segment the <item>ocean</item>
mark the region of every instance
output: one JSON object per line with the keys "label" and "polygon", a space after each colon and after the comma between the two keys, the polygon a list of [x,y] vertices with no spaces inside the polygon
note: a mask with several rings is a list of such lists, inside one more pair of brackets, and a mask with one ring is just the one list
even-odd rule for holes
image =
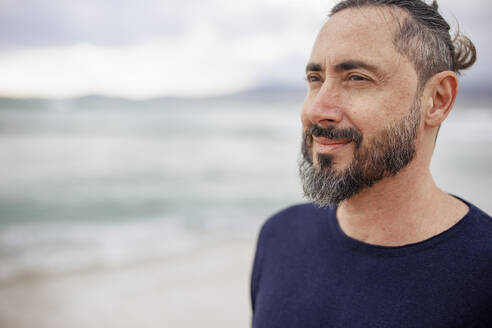
{"label": "ocean", "polygon": [[[299,114],[302,97],[261,97],[250,99],[238,97],[197,100],[154,101],[150,103],[87,98],[83,101],[55,101],[47,105],[26,101],[22,106],[0,105],[0,285],[27,277],[60,274],[162,258],[199,248],[204,241],[216,238],[254,238],[263,221],[281,208],[304,201],[297,174],[301,129]],[[464,198],[492,214],[492,201],[489,188],[492,184],[492,112],[486,108],[461,106],[456,109],[441,128],[431,168],[436,181],[444,190]]]}

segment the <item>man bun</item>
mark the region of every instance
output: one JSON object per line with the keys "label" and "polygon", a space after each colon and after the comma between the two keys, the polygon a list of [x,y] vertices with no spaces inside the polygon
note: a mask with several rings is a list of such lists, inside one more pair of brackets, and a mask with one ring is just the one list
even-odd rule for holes
{"label": "man bun", "polygon": [[475,46],[471,40],[466,36],[462,34],[458,31],[455,36],[452,42],[454,47],[453,60],[453,69],[456,73],[460,73],[460,71],[466,69],[470,67],[475,63],[477,58],[477,54]]}

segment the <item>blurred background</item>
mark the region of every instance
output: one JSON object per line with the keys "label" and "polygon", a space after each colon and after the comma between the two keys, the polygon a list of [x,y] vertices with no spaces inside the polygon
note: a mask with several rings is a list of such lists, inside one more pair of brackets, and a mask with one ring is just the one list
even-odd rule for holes
{"label": "blurred background", "polygon": [[[297,176],[297,160],[300,142],[299,110],[305,93],[304,69],[316,34],[334,1],[261,0],[235,1],[205,0],[168,1],[88,0],[0,0],[0,327],[248,327],[250,323],[249,277],[257,232],[265,218],[284,207],[303,200]],[[437,183],[446,191],[462,197],[492,214],[492,111],[492,41],[489,33],[492,4],[477,0],[441,0],[442,13],[476,43],[479,57],[477,64],[462,75],[460,92],[455,109],[441,129],[432,166]]]}

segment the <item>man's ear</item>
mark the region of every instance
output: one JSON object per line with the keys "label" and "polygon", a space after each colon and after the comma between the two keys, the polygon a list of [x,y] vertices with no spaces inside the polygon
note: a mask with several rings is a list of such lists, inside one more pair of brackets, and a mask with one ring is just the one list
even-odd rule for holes
{"label": "man's ear", "polygon": [[427,81],[424,92],[425,97],[424,100],[424,120],[426,125],[430,127],[435,127],[440,125],[446,118],[454,104],[458,90],[458,82],[456,73],[451,71],[444,71],[434,75]]}

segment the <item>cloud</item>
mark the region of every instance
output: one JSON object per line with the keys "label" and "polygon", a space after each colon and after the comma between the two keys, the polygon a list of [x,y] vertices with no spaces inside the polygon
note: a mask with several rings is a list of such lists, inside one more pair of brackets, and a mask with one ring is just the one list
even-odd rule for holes
{"label": "cloud", "polygon": [[[202,0],[173,1],[169,0],[150,0],[141,2],[126,0],[88,0],[84,1],[56,0],[3,0],[0,15],[0,94],[11,96],[67,97],[92,93],[139,98],[166,95],[199,96],[232,92],[270,82],[286,85],[302,85],[304,67],[316,35],[333,1],[277,0]],[[484,83],[492,73],[492,66],[486,58],[492,56],[492,45],[488,31],[492,4],[471,0],[464,5],[462,1],[448,0],[442,8],[447,17],[456,16],[463,30],[469,34],[476,43],[479,53],[479,62],[464,78],[471,83]]]}
{"label": "cloud", "polygon": [[[141,7],[121,9],[126,2],[82,2],[68,6],[65,2],[58,1],[59,8],[48,11],[55,6],[46,2],[46,6],[28,26],[32,30],[38,27],[39,39],[32,41],[26,35],[15,40],[19,42],[14,49],[0,53],[0,94],[15,96],[67,97],[93,93],[141,98],[163,95],[198,96],[232,92],[251,87],[263,81],[283,81],[286,85],[295,80],[301,81],[303,76],[302,70],[316,32],[324,19],[318,15],[320,9],[318,5],[307,7],[299,1],[274,1],[270,0],[252,5],[251,1],[229,1],[185,2],[177,6],[165,1],[150,2]],[[63,32],[52,32],[52,27],[41,24],[56,18],[61,19],[56,23],[64,26]],[[7,8],[7,12],[19,14],[12,2]]]}
{"label": "cloud", "polygon": [[185,32],[185,25],[183,21],[186,17],[186,6],[177,7],[170,1],[150,1],[140,2],[127,0],[117,1],[112,0],[98,1],[93,0],[77,1],[56,0],[52,1],[43,0],[23,1],[4,1],[0,14],[0,44],[5,47],[56,46],[85,42],[101,45],[118,45],[138,42],[152,37],[174,35],[178,37]]}
{"label": "cloud", "polygon": [[86,43],[67,46],[35,49],[31,48],[0,55],[0,93],[15,96],[67,97],[93,93],[136,98],[143,98],[161,95],[199,96],[226,93],[249,88],[263,81],[282,81],[286,84],[295,79],[302,80],[303,75],[302,70],[313,40],[302,31],[288,30],[280,34],[258,34],[236,39],[223,40],[213,30],[201,28],[187,34],[185,38],[179,40],[169,39],[157,39],[145,43],[118,47],[104,47]]}
{"label": "cloud", "polygon": [[140,2],[131,0],[86,0],[82,1],[68,0],[26,0],[22,1],[4,0],[0,12],[0,47],[62,46],[78,43],[88,43],[104,46],[114,46],[138,43],[157,38],[181,38],[198,26],[218,26],[220,33],[235,36],[281,29],[291,22],[300,21],[299,17],[292,17],[293,14],[304,16],[315,13],[314,8],[320,7],[316,3],[303,6],[301,1],[261,1],[185,0],[181,1],[161,0],[149,0]]}

